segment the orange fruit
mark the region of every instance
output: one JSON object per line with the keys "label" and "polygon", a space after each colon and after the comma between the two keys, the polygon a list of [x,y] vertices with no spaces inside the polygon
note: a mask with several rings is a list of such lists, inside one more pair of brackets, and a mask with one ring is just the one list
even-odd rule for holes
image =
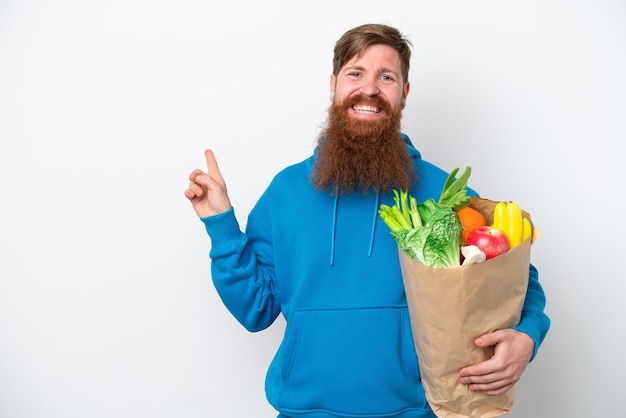
{"label": "orange fruit", "polygon": [[462,236],[465,242],[470,234],[475,228],[487,225],[486,219],[479,211],[471,207],[468,206],[456,212],[463,227]]}

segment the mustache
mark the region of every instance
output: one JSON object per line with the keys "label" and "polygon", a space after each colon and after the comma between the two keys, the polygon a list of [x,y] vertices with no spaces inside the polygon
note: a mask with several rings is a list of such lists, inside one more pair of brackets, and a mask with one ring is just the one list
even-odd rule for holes
{"label": "mustache", "polygon": [[343,102],[341,106],[342,108],[347,110],[356,104],[361,104],[372,105],[381,108],[381,110],[387,113],[391,113],[392,109],[390,104],[385,100],[378,96],[368,96],[361,93],[357,95],[350,97]]}

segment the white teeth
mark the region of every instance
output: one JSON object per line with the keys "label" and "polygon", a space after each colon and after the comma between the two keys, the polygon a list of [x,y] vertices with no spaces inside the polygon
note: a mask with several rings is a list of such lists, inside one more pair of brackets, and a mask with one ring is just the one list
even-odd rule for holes
{"label": "white teeth", "polygon": [[373,106],[353,106],[353,109],[358,112],[367,113],[377,113],[380,111],[377,107]]}

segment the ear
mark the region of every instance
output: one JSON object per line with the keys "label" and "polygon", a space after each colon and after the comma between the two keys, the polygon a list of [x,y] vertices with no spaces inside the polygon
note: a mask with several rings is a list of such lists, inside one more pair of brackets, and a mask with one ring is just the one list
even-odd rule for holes
{"label": "ear", "polygon": [[336,78],[334,74],[331,74],[330,79],[330,95],[331,101],[333,101],[335,93],[336,85]]}
{"label": "ear", "polygon": [[405,101],[409,93],[410,89],[410,83],[407,81],[405,84],[403,91],[402,97],[403,101]]}

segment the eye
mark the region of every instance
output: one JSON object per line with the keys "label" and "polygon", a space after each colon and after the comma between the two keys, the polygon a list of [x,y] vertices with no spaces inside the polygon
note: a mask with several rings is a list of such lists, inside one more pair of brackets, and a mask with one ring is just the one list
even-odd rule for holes
{"label": "eye", "polygon": [[352,71],[347,74],[348,77],[357,78],[359,78],[361,76],[361,72],[356,71]]}
{"label": "eye", "polygon": [[394,77],[390,75],[386,74],[382,74],[380,77],[382,81],[387,82],[385,83],[390,83],[395,81]]}

